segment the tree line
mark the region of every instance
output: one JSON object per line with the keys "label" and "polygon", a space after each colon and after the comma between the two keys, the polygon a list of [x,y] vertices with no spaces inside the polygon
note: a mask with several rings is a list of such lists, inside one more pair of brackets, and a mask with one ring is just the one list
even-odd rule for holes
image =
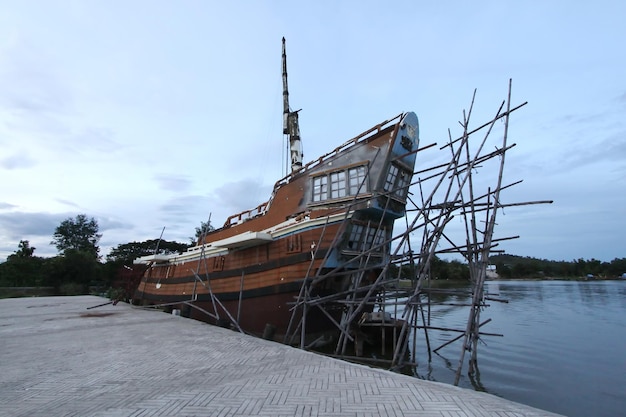
{"label": "tree line", "polygon": [[[84,214],[80,214],[73,218],[69,218],[61,222],[54,232],[51,243],[57,248],[58,254],[53,257],[44,258],[35,255],[36,248],[31,246],[29,240],[20,240],[17,251],[7,257],[6,262],[0,264],[0,287],[51,287],[55,294],[65,295],[84,294],[95,288],[105,290],[116,285],[122,273],[133,266],[133,260],[139,257],[154,254],[164,254],[181,253],[192,245],[159,239],[152,239],[140,242],[131,242],[119,245],[111,250],[103,262],[100,252],[99,241],[101,237],[98,223],[93,217],[89,218]],[[195,240],[206,231],[197,229]],[[203,223],[202,227],[208,226]]]}
{"label": "tree line", "polygon": [[[617,258],[609,262],[603,262],[593,258],[589,260],[580,258],[572,261],[557,261],[507,254],[490,255],[489,264],[495,268],[498,278],[505,279],[586,279],[591,276],[602,279],[609,279],[622,278],[626,272],[626,258]],[[435,256],[431,262],[430,277],[437,280],[445,280],[462,281],[471,279],[468,265],[457,260],[448,261],[440,259]],[[415,275],[414,268],[409,265],[404,265],[399,275],[400,277],[409,279]],[[397,276],[399,268],[391,267],[391,273]]]}
{"label": "tree line", "polygon": [[604,262],[593,258],[588,260],[581,258],[570,261],[558,261],[519,256],[507,254],[501,254],[490,257],[490,262],[496,266],[496,271],[501,278],[562,278],[573,279],[590,276],[598,278],[616,278],[621,277],[626,271],[626,258],[616,258],[609,262]]}
{"label": "tree line", "polygon": [[[189,244],[158,239],[151,239],[140,242],[132,242],[121,244],[111,250],[103,261],[100,254],[99,241],[101,237],[97,221],[82,214],[64,220],[55,230],[51,242],[59,251],[57,256],[47,258],[35,256],[36,248],[31,246],[29,240],[21,240],[16,251],[8,257],[6,262],[0,264],[0,287],[51,287],[55,294],[85,294],[92,288],[108,288],[120,285],[119,279],[130,270],[134,270],[133,260],[139,257],[154,254],[171,254],[183,252],[213,229],[209,222],[202,222]],[[616,259],[610,262],[602,262],[593,258],[589,260],[581,259],[570,261],[555,261],[504,254],[490,257],[490,264],[495,265],[496,271],[500,278],[580,278],[590,275],[601,278],[617,278],[626,272],[626,258]],[[461,281],[470,279],[468,265],[455,260],[449,261],[434,257],[431,263],[431,277],[435,279]],[[410,266],[403,266],[400,276],[407,278],[415,276]],[[390,273],[397,274],[397,268],[392,267]]]}

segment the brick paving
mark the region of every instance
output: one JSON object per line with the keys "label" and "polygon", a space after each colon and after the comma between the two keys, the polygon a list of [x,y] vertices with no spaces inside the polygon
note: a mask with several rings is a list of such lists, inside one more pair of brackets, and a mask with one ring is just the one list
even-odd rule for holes
{"label": "brick paving", "polygon": [[0,416],[11,416],[321,416],[402,416],[441,417],[497,416],[502,417],[549,416],[553,414],[486,394],[333,359],[180,317],[154,311],[141,310],[122,303],[86,310],[107,300],[93,296],[0,299]]}

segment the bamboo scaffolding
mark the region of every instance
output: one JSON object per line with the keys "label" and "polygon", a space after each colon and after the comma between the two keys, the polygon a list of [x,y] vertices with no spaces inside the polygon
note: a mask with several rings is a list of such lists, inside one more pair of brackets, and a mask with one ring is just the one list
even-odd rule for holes
{"label": "bamboo scaffolding", "polygon": [[[334,323],[339,333],[334,355],[343,359],[364,361],[369,359],[347,353],[347,342],[357,343],[353,329],[364,309],[380,308],[383,319],[381,323],[370,323],[369,327],[380,326],[381,354],[386,355],[386,342],[392,342],[391,358],[372,361],[389,365],[390,369],[417,365],[416,356],[418,335],[423,334],[426,352],[430,361],[431,354],[462,339],[462,347],[454,383],[458,384],[467,351],[471,352],[469,374],[477,372],[477,350],[480,337],[503,335],[481,331],[480,328],[492,319],[480,320],[481,311],[488,307],[487,301],[508,302],[485,293],[484,289],[490,254],[500,252],[497,244],[520,236],[494,237],[497,211],[509,207],[553,203],[549,200],[521,202],[502,202],[501,192],[521,183],[521,180],[503,184],[505,155],[517,145],[507,143],[510,115],[528,103],[510,107],[512,82],[509,81],[507,99],[502,101],[491,119],[476,128],[470,128],[476,97],[474,90],[468,112],[463,111],[461,126],[464,132],[454,140],[449,130],[447,143],[438,149],[449,149],[450,155],[448,162],[415,171],[414,175],[427,174],[406,185],[419,188],[419,204],[408,193],[407,202],[404,230],[379,244],[350,254],[350,260],[327,271],[310,269],[303,281],[300,293],[291,307],[295,328],[290,322],[288,334],[292,337],[299,332],[301,340],[300,346],[304,347],[307,311],[318,308]],[[457,290],[433,288],[432,265],[436,255],[453,254],[461,256],[469,266],[471,289]],[[433,324],[432,309],[437,306],[469,307],[466,328],[458,329]],[[346,290],[325,297],[311,296],[311,289],[327,280],[350,276],[350,285]],[[363,276],[371,269],[369,265],[373,255],[385,247],[390,247],[389,260],[369,285],[362,285]],[[488,164],[497,164],[495,183],[482,191],[483,183],[477,180],[475,172]],[[504,123],[504,134],[501,142],[494,151],[485,152],[487,141],[492,135],[498,121]],[[432,350],[429,332],[454,332],[460,334]],[[463,242],[447,231],[453,218],[461,218],[465,237]],[[449,295],[471,297],[469,302],[438,301],[432,296]],[[412,271],[409,288],[399,288],[406,270]],[[343,314],[340,321],[334,320],[330,311],[341,307]],[[390,341],[384,329],[393,323],[394,331]],[[332,242],[339,240],[344,232],[341,227]],[[393,322],[386,321],[385,314],[393,312]],[[370,198],[393,195],[394,190]],[[436,144],[431,144],[418,150],[433,149]],[[355,200],[346,207],[358,203],[363,203],[363,199]],[[373,228],[378,231],[382,226],[382,220]],[[397,268],[397,272],[391,273],[391,267]]]}

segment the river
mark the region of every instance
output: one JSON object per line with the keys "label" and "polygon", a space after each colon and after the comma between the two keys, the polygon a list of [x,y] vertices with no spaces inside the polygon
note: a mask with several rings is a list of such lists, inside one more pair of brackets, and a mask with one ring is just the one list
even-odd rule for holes
{"label": "river", "polygon": [[[626,415],[626,281],[488,281],[486,290],[510,301],[506,303],[492,302],[481,314],[481,321],[491,318],[491,322],[482,327],[480,331],[503,334],[503,337],[484,336],[478,348],[478,375],[470,380],[467,374],[467,353],[459,386],[482,390],[501,397],[550,411],[574,417]],[[452,384],[462,351],[460,340],[434,353],[430,362],[425,348],[418,343],[416,377]],[[431,310],[432,324],[440,327],[465,328],[469,311],[468,307],[437,305]],[[455,337],[456,333],[431,330],[429,334],[432,348],[436,347]],[[456,303],[463,300],[450,299]]]}

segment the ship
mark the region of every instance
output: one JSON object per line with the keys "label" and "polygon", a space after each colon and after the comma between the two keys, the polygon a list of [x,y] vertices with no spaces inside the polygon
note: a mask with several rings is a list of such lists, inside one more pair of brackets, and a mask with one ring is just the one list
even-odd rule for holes
{"label": "ship", "polygon": [[[419,145],[419,124],[415,112],[404,112],[371,127],[318,158],[304,164],[297,111],[290,109],[285,42],[282,38],[283,133],[289,142],[290,172],[275,183],[269,199],[256,207],[230,216],[221,227],[206,231],[195,244],[183,253],[167,254],[156,253],[135,259],[135,264],[145,269],[133,296],[134,304],[168,307],[172,312],[262,337],[288,342],[298,335],[312,339],[346,329],[346,303],[337,303],[337,308],[316,308],[314,303],[301,303],[304,293],[307,300],[348,300],[357,290],[368,291],[391,260],[394,222],[404,216]],[[360,306],[359,317],[372,311],[372,305]]]}

